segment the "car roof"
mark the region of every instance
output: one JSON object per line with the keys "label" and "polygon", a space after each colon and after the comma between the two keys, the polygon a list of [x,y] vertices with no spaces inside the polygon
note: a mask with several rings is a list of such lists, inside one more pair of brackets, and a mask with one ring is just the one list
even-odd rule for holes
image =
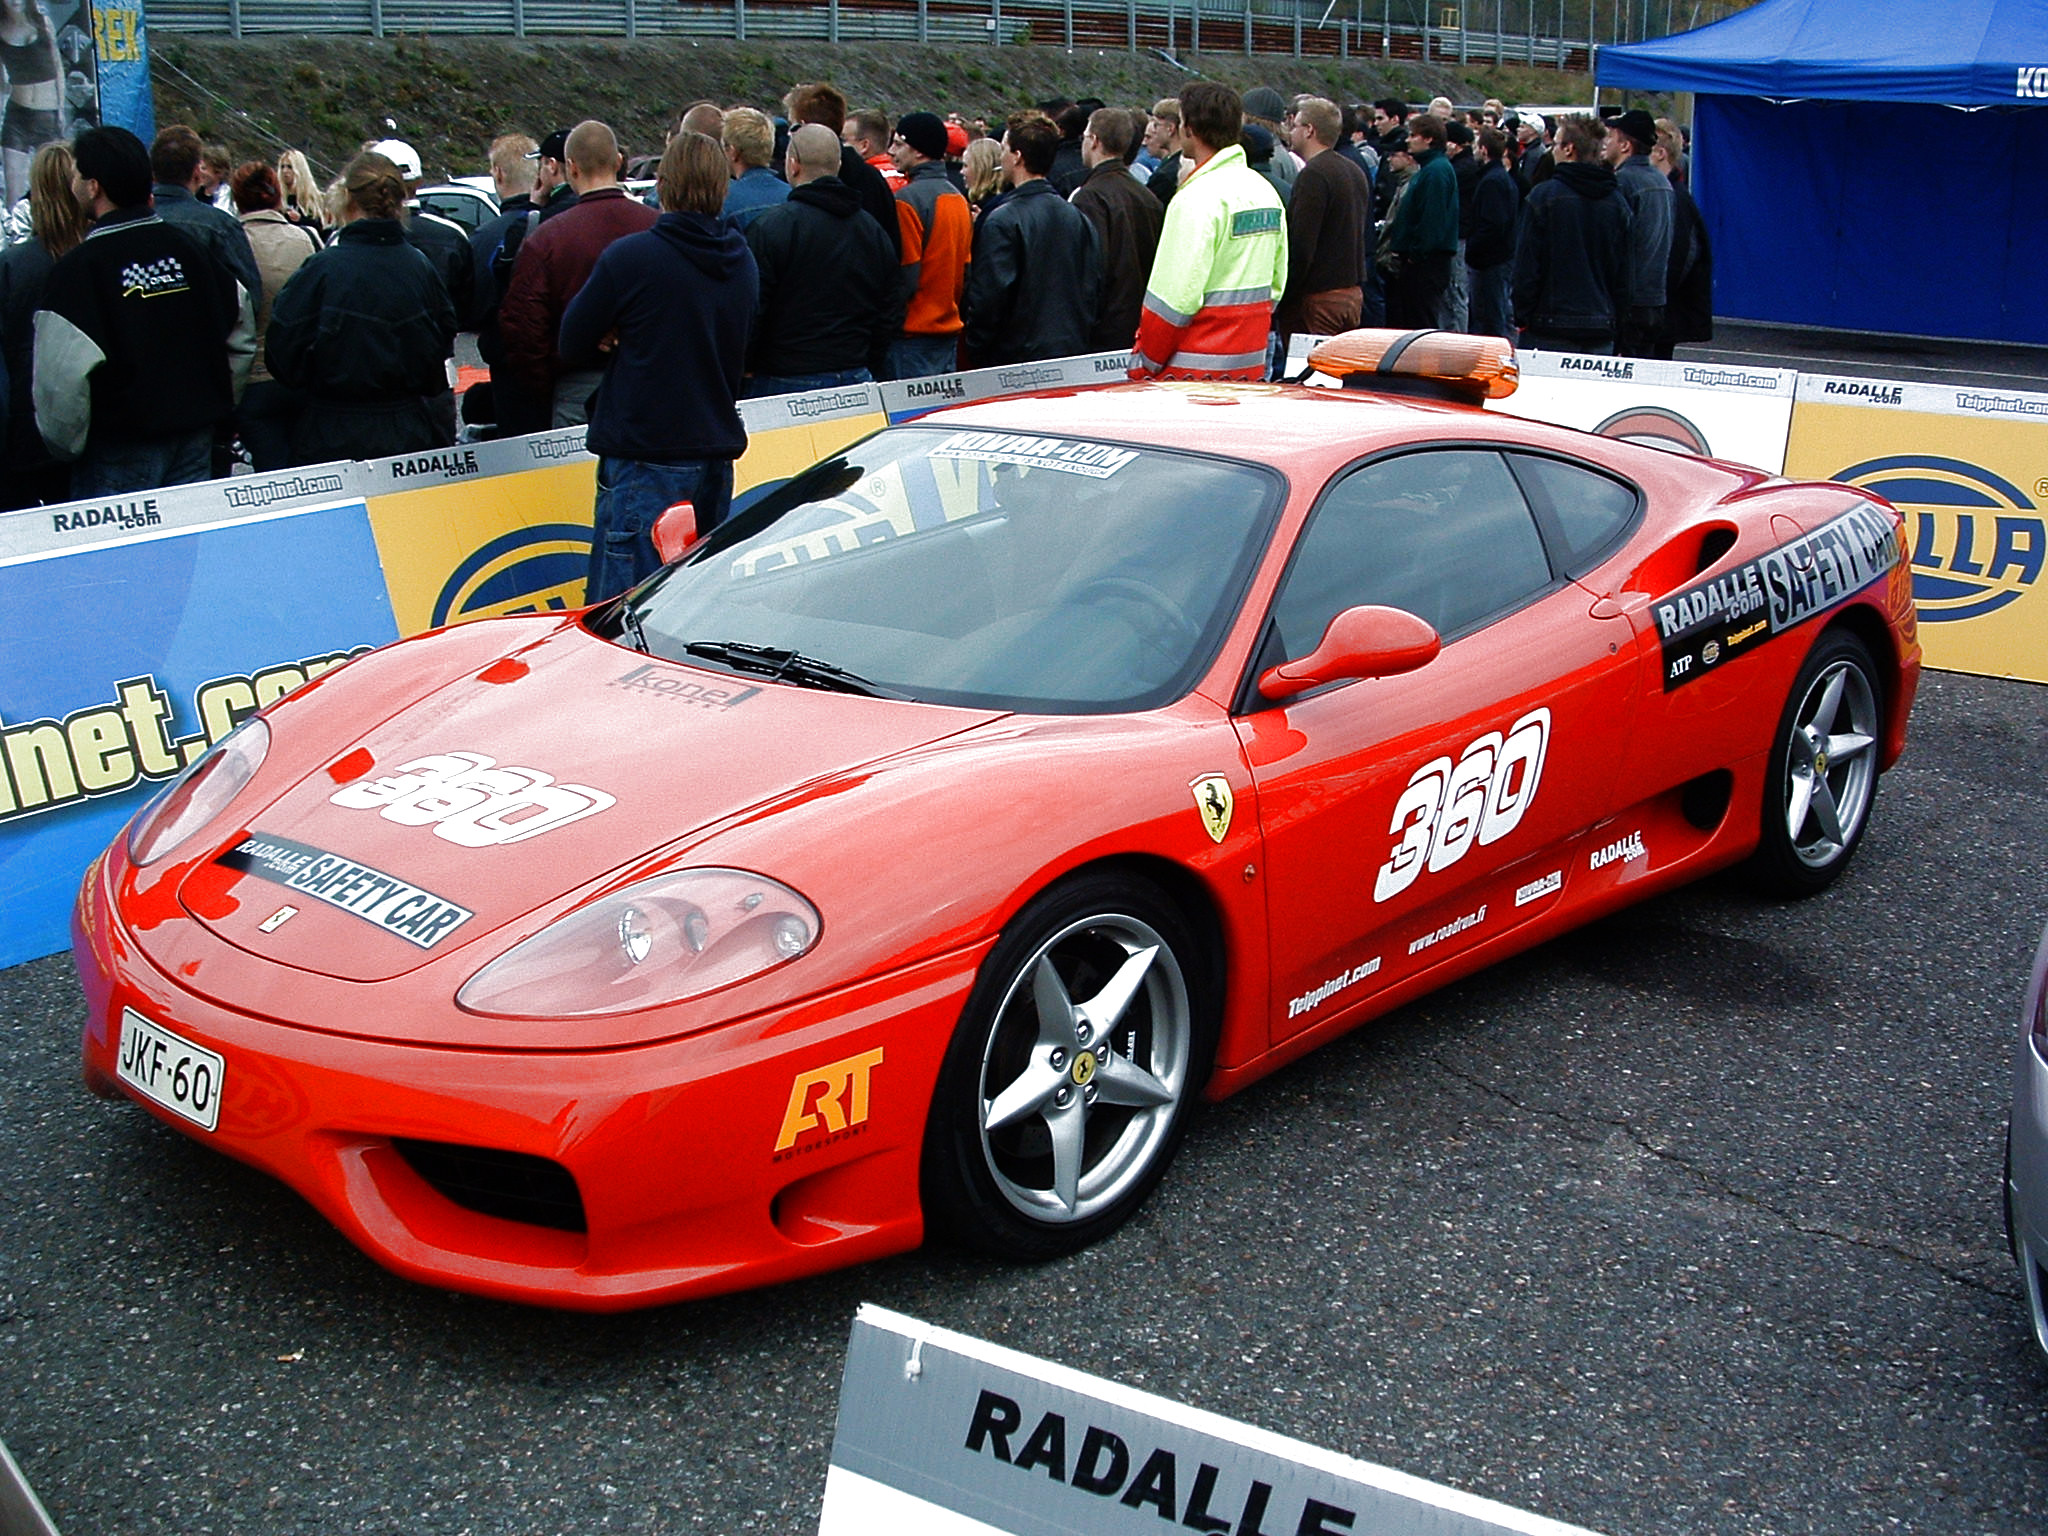
{"label": "car roof", "polygon": [[1552,449],[1614,465],[1632,459],[1628,445],[1478,407],[1371,391],[1272,384],[1149,382],[1015,396],[947,408],[922,418],[924,424],[1119,441],[1217,455],[1269,465],[1316,482],[1363,455],[1407,443],[1449,440],[1515,443]]}

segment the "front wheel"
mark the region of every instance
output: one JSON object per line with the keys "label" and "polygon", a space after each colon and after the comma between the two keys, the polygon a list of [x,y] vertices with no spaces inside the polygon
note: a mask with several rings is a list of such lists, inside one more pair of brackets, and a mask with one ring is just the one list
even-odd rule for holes
{"label": "front wheel", "polygon": [[1080,876],[1037,897],[1005,930],[982,968],[942,1067],[926,1135],[923,1186],[927,1219],[965,1244],[1006,1259],[1036,1260],[1078,1250],[1122,1224],[1156,1185],[1177,1148],[1191,1102],[1204,1080],[1214,1046],[1216,1005],[1185,919],[1155,888],[1124,876]]}
{"label": "front wheel", "polygon": [[1823,890],[1844,870],[1860,841],[1877,788],[1882,722],[1882,691],[1868,649],[1854,635],[1838,630],[1823,636],[1803,664],[1788,696],[1769,760],[1760,842],[1750,868],[1760,884],[1777,895],[1804,896]]}

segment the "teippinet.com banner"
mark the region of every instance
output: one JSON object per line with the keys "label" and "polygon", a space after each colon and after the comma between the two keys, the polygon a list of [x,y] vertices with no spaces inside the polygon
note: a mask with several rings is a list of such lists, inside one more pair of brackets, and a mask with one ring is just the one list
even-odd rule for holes
{"label": "teippinet.com banner", "polygon": [[1063,1536],[1067,1533],[1206,1532],[1221,1536],[1582,1536],[1591,1533],[973,1339],[873,1306],[862,1306],[853,1326],[821,1521],[820,1536],[916,1531],[922,1536]]}

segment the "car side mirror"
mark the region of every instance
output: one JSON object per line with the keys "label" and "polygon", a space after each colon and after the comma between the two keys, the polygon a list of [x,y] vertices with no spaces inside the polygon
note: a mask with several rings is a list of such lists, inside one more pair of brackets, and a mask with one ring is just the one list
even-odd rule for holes
{"label": "car side mirror", "polygon": [[652,529],[652,539],[660,560],[665,564],[679,560],[698,540],[699,535],[694,504],[687,499],[671,504],[659,514]]}
{"label": "car side mirror", "polygon": [[1261,676],[1258,689],[1267,699],[1285,699],[1332,681],[1397,675],[1417,670],[1435,658],[1441,650],[1441,637],[1427,621],[1405,610],[1382,606],[1360,606],[1344,610],[1333,618],[1311,655],[1274,666]]}

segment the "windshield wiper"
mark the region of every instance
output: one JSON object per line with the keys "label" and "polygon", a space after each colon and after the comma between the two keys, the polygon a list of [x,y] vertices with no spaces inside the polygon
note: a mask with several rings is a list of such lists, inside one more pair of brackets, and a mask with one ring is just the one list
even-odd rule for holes
{"label": "windshield wiper", "polygon": [[621,604],[620,611],[621,626],[631,643],[643,654],[650,654],[642,623],[629,597]]}
{"label": "windshield wiper", "polygon": [[756,673],[798,685],[887,699],[908,700],[913,696],[885,687],[848,670],[791,650],[732,641],[718,642],[699,641],[684,645],[685,654],[723,664],[741,672]]}

